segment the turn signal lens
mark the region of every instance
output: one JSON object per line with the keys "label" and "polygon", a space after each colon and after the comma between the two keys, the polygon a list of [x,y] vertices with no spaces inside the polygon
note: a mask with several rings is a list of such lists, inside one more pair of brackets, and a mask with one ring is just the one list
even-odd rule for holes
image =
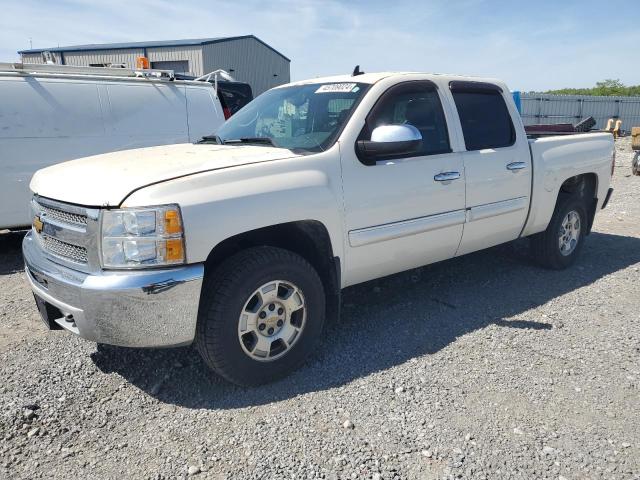
{"label": "turn signal lens", "polygon": [[170,263],[184,261],[184,254],[183,241],[180,237],[180,239],[170,239],[166,240],[166,249],[165,260]]}
{"label": "turn signal lens", "polygon": [[178,234],[182,233],[182,226],[181,222],[180,213],[176,210],[170,209],[172,210],[166,210],[164,215],[165,225],[165,234]]}

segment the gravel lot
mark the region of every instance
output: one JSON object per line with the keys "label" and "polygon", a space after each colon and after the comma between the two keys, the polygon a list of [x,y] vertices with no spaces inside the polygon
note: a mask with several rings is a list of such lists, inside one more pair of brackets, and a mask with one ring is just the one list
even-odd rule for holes
{"label": "gravel lot", "polygon": [[210,373],[193,349],[137,350],[94,345],[60,332],[47,333],[41,325],[21,267],[19,236],[0,236],[0,478],[273,478],[307,478],[640,479],[640,226],[639,177],[630,177],[631,150],[628,138],[618,141],[618,165],[611,204],[598,218],[577,265],[564,272],[544,271],[530,264],[525,240],[351,288],[344,293],[343,322],[329,327],[324,345],[300,371],[280,382],[251,390],[231,386]]}

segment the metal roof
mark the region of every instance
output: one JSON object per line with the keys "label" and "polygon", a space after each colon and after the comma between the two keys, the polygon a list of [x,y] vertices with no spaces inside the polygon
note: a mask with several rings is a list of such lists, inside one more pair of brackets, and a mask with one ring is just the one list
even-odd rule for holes
{"label": "metal roof", "polygon": [[44,48],[20,50],[18,54],[40,53],[44,51],[57,52],[72,52],[129,49],[140,48],[148,48],[201,45],[211,44],[250,38],[254,39],[270,49],[288,61],[291,60],[254,35],[244,35],[242,36],[205,38],[193,39],[184,39],[156,41],[136,42],[111,43],[105,44],[90,44],[61,47]]}

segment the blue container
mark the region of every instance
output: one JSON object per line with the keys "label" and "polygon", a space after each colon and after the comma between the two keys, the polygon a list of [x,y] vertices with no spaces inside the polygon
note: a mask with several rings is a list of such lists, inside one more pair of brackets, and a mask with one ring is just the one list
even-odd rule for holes
{"label": "blue container", "polygon": [[513,91],[512,94],[514,102],[519,113],[522,114],[521,99],[521,92],[519,91]]}

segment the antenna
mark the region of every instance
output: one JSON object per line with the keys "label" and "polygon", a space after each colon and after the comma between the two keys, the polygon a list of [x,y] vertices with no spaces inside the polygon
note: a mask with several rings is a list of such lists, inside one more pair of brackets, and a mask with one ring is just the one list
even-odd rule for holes
{"label": "antenna", "polygon": [[358,76],[363,74],[366,72],[360,71],[360,66],[358,65],[356,65],[352,73],[352,76]]}

